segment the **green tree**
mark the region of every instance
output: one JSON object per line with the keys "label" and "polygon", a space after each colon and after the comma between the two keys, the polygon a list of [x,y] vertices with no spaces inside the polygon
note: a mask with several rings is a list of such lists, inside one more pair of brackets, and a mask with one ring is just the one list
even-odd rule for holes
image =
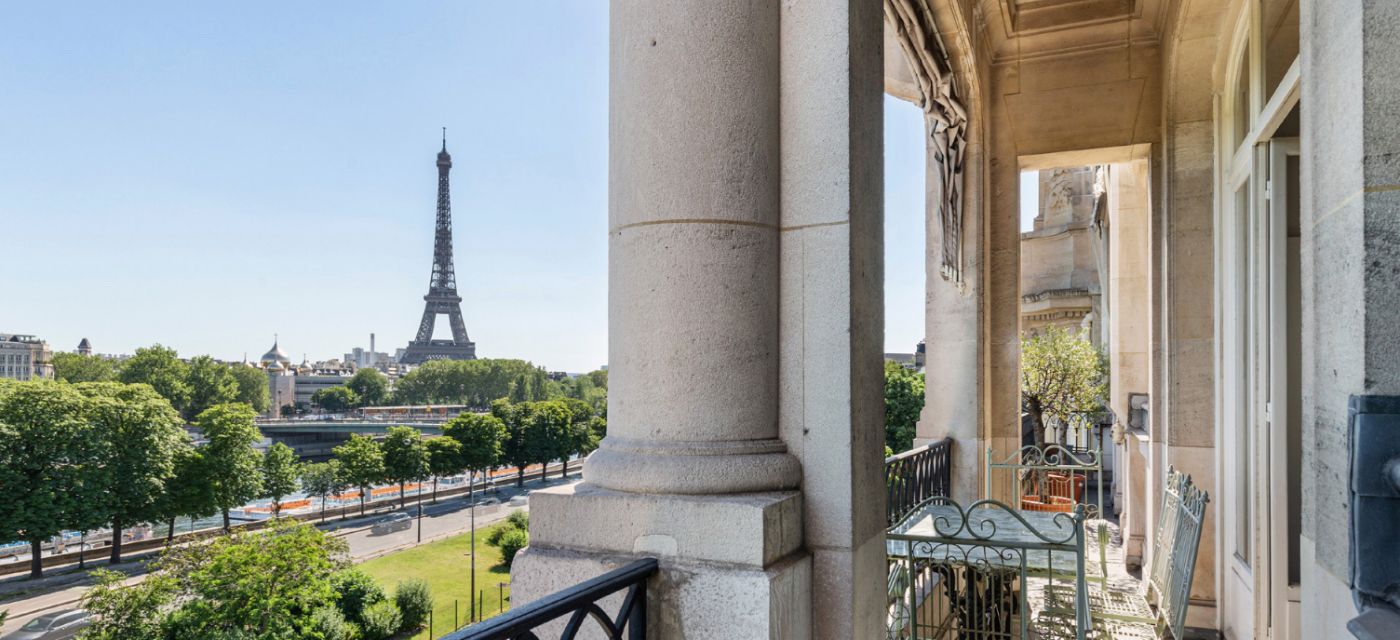
{"label": "green tree", "polygon": [[225,531],[231,530],[229,511],[257,497],[262,489],[260,454],[252,446],[262,437],[254,423],[255,415],[251,407],[237,403],[214,405],[201,413],[194,423],[208,442],[200,448],[214,503],[221,513]]}
{"label": "green tree", "polygon": [[376,369],[370,368],[361,368],[353,375],[346,385],[350,389],[357,395],[360,406],[377,406],[385,403],[389,395],[388,379]]}
{"label": "green tree", "polygon": [[87,418],[87,400],[72,386],[61,382],[35,381],[15,385],[0,396],[0,483],[5,498],[0,501],[0,540],[25,540],[31,546],[31,577],[42,576],[42,543],[76,522],[75,513],[81,513],[82,490],[95,443]]}
{"label": "green tree", "polygon": [[497,415],[487,414],[463,413],[444,424],[443,433],[446,438],[460,443],[460,468],[476,473],[482,473],[501,464],[504,444],[508,436],[507,427]]}
{"label": "green tree", "polygon": [[567,382],[564,396],[582,401],[589,405],[596,415],[605,415],[607,398],[607,372],[600,370],[578,376]]}
{"label": "green tree", "polygon": [[884,365],[885,423],[885,445],[895,452],[904,452],[912,447],[916,429],[916,425],[924,405],[925,395],[925,382],[924,375],[907,369],[895,362],[886,360]]}
{"label": "green tree", "polygon": [[1023,335],[1021,343],[1021,389],[1023,406],[1030,416],[1036,445],[1043,445],[1047,419],[1053,418],[1068,426],[1075,415],[1099,412],[1108,393],[1106,358],[1079,333],[1050,325],[1037,334]]}
{"label": "green tree", "polygon": [[456,440],[449,437],[438,437],[427,441],[425,445],[428,459],[428,468],[433,480],[433,486],[432,501],[436,504],[438,484],[441,478],[459,473],[464,469],[462,462],[462,445]]}
{"label": "green tree", "polygon": [[534,400],[535,396],[534,381],[532,377],[523,373],[516,377],[511,386],[509,394],[507,398],[512,404],[520,404]]}
{"label": "green tree", "polygon": [[121,563],[123,529],[127,524],[147,522],[160,516],[155,507],[174,475],[177,455],[191,444],[182,419],[168,401],[148,386],[107,382],[79,384],[79,389],[89,399],[88,420],[94,431],[96,446],[91,452],[99,478],[87,500],[103,506],[101,522],[110,524],[112,531],[111,564]]}
{"label": "green tree", "polygon": [[333,604],[336,598],[331,577],[347,565],[345,542],[307,525],[280,520],[261,531],[241,532],[215,538],[204,544],[169,547],[157,562],[151,576],[137,584],[119,588],[117,576],[108,576],[87,600],[94,617],[91,636],[105,639],[154,638],[243,638],[265,640],[309,637],[315,625],[315,611]]}
{"label": "green tree", "polygon": [[564,431],[564,440],[557,450],[562,452],[561,477],[568,478],[568,460],[575,455],[586,455],[597,448],[601,437],[595,430],[598,425],[593,422],[596,417],[592,406],[586,402],[573,398],[565,398],[557,401],[568,411],[568,421]]}
{"label": "green tree", "polygon": [[331,413],[342,413],[348,411],[358,405],[360,399],[354,391],[344,386],[336,386],[318,390],[312,394],[311,399],[312,404],[319,407],[324,411]]}
{"label": "green tree", "polygon": [[138,585],[128,588],[123,584],[128,575],[120,572],[101,569],[91,572],[96,584],[82,596],[82,608],[90,614],[90,625],[78,636],[84,640],[118,640],[162,638],[165,619],[173,605],[178,592],[178,583],[175,577],[164,573],[152,572]]}
{"label": "green tree", "polygon": [[366,499],[373,485],[385,479],[385,470],[384,455],[379,443],[372,438],[362,434],[353,434],[349,440],[333,449],[333,455],[338,460],[345,484],[359,488],[360,512],[364,516]]}
{"label": "green tree", "polygon": [[151,385],[159,394],[167,399],[176,410],[183,412],[190,399],[191,392],[188,382],[188,366],[179,359],[176,351],[157,344],[146,348],[138,348],[135,354],[120,365],[118,379],[125,383],[143,383]]}
{"label": "green tree", "polygon": [[326,503],[331,495],[335,495],[343,491],[345,486],[339,460],[332,459],[326,462],[305,464],[301,466],[301,483],[308,496],[319,498],[321,505],[321,519],[324,523]]}
{"label": "green tree", "polygon": [[185,446],[178,450],[173,458],[173,475],[165,484],[164,490],[157,498],[153,508],[157,519],[168,524],[167,542],[173,540],[176,518],[188,516],[193,519],[207,517],[218,513],[213,492],[213,484],[209,479],[201,450],[190,446]]}
{"label": "green tree", "polygon": [[53,354],[52,363],[54,370],[54,379],[72,383],[109,381],[116,378],[116,367],[114,361],[98,356],[64,352]]}
{"label": "green tree", "polygon": [[183,411],[186,418],[192,418],[212,406],[236,401],[240,390],[238,381],[229,367],[218,363],[209,356],[201,355],[191,359],[188,365],[188,386],[190,390],[189,400]]}
{"label": "green tree", "polygon": [[539,461],[549,453],[548,440],[549,434],[537,428],[540,423],[534,419],[534,403],[511,403],[504,399],[492,403],[492,415],[498,418],[505,426],[506,436],[502,441],[500,462],[517,468],[517,487],[523,487],[525,470],[528,465]]}
{"label": "green tree", "polygon": [[263,414],[271,407],[268,376],[265,372],[255,367],[236,364],[229,367],[230,372],[237,383],[237,393],[234,401],[250,405],[256,413]]}
{"label": "green tree", "polygon": [[408,426],[394,426],[388,428],[382,446],[384,465],[384,476],[390,481],[398,484],[401,506],[405,503],[405,486],[408,481],[422,479],[429,475],[427,452],[419,431]]}
{"label": "green tree", "polygon": [[272,499],[274,518],[280,516],[281,502],[284,497],[293,493],[299,488],[300,469],[296,455],[292,448],[283,443],[279,442],[271,445],[261,459],[262,490],[260,497]]}
{"label": "green tree", "polygon": [[508,359],[479,359],[467,361],[430,361],[408,373],[395,383],[395,401],[404,404],[464,404],[474,407],[485,408],[494,400],[507,397],[516,379],[525,374],[543,379],[544,372],[527,361]]}

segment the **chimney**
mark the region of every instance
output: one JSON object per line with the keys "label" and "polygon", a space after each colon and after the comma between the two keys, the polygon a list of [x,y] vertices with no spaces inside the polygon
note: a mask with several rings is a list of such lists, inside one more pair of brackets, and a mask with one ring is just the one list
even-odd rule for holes
{"label": "chimney", "polygon": [[369,366],[376,366],[375,341],[375,334],[371,332],[370,337],[370,353],[367,360]]}

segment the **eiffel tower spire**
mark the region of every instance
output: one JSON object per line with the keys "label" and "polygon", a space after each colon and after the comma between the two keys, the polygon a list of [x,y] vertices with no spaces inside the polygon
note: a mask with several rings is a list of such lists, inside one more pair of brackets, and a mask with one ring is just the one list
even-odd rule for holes
{"label": "eiffel tower spire", "polygon": [[[437,154],[438,190],[433,261],[428,293],[424,298],[426,304],[417,334],[400,359],[404,364],[420,364],[428,360],[449,359],[464,360],[475,359],[475,344],[469,340],[463,321],[460,307],[461,299],[457,292],[453,254],[449,175],[452,165],[451,157],[446,148],[446,135],[444,126],[442,150]],[[451,340],[432,340],[437,315],[447,315],[452,333]]]}

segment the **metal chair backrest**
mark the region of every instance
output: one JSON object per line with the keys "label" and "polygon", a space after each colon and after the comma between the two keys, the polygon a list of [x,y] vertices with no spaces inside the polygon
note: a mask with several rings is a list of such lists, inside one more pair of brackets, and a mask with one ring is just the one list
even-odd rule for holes
{"label": "metal chair backrest", "polygon": [[1206,506],[1209,501],[1209,494],[1195,486],[1189,476],[1169,467],[1156,539],[1155,549],[1147,582],[1147,599],[1157,610],[1159,628],[1164,625],[1170,629],[1173,638],[1181,639],[1198,552]]}

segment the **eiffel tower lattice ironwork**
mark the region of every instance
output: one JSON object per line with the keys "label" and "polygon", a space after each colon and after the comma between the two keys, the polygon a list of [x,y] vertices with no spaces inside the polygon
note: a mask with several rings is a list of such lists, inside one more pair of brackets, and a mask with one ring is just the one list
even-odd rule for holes
{"label": "eiffel tower lattice ironwork", "polygon": [[[438,190],[434,252],[429,291],[424,297],[426,305],[416,336],[400,358],[400,362],[406,364],[419,364],[431,360],[475,360],[475,344],[469,340],[462,316],[460,305],[462,299],[457,292],[453,257],[449,175],[452,163],[447,151],[444,128],[443,147],[437,156]],[[452,333],[452,339],[433,340],[434,329],[438,315],[447,315]]]}

